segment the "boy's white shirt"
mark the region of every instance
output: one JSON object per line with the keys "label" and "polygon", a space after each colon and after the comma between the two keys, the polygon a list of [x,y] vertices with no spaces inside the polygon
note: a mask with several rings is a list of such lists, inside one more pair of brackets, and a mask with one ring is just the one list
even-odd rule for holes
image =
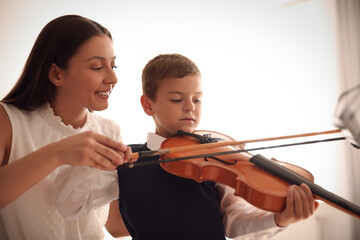
{"label": "boy's white shirt", "polygon": [[[57,177],[49,194],[49,199],[58,210],[63,217],[68,220],[76,219],[82,215],[107,204],[114,200],[118,199],[119,193],[117,171],[106,171],[86,166],[76,166],[68,169],[68,171],[62,171]],[[234,195],[234,189],[222,184],[215,183],[215,186],[218,191],[221,198],[222,198],[220,207],[224,225],[225,234],[227,237],[239,239],[270,239],[285,228],[277,226],[274,219],[274,213],[267,212],[257,208],[248,203],[243,199]],[[148,133],[147,140],[147,147],[151,150],[157,150],[165,138],[153,133]]]}

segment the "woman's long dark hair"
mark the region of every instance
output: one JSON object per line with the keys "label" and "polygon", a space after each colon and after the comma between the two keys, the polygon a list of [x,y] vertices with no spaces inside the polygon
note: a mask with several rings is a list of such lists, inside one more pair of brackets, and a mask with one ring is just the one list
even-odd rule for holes
{"label": "woman's long dark hair", "polygon": [[55,90],[55,85],[49,80],[48,76],[51,65],[54,63],[62,69],[66,69],[70,58],[75,54],[77,50],[81,45],[92,37],[98,35],[105,35],[112,39],[110,32],[104,27],[98,23],[89,19],[76,15],[66,15],[57,18],[48,23],[42,30],[38,36],[23,69],[21,76],[13,88],[2,100],[2,102],[12,104],[21,109],[28,110],[34,110],[39,106],[49,101]]}

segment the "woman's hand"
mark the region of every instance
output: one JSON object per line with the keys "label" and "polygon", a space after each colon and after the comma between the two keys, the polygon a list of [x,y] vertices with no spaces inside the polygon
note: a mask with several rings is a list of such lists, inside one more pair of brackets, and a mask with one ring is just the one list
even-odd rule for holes
{"label": "woman's hand", "polygon": [[50,145],[52,150],[59,161],[59,164],[80,165],[86,165],[105,170],[113,170],[118,166],[130,161],[131,153],[131,148],[126,145],[116,141],[110,138],[94,132],[89,131],[69,137],[58,142]]}
{"label": "woman's hand", "polygon": [[[131,151],[130,147],[114,140],[94,132],[87,132],[69,137],[57,142],[52,143],[41,148],[7,165],[0,167],[0,209],[5,206],[41,180],[59,166],[64,164],[75,165],[85,165],[94,167],[105,170],[114,170],[117,166],[126,162],[130,161]],[[0,138],[0,162],[3,162],[6,155],[6,146],[9,139],[2,140],[2,135]]]}
{"label": "woman's hand", "polygon": [[306,184],[302,183],[300,186],[294,185],[290,186],[287,193],[286,202],[286,206],[284,210],[280,213],[275,213],[275,221],[278,226],[283,227],[288,225],[305,219],[311,216],[317,208],[319,204],[318,202],[314,201],[313,195],[310,189]]}

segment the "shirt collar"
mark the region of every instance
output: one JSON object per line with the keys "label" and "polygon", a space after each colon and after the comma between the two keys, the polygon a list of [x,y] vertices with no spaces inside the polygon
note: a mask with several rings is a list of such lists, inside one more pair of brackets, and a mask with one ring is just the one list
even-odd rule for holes
{"label": "shirt collar", "polygon": [[150,132],[149,132],[147,136],[147,147],[151,150],[156,150],[160,149],[161,144],[166,138],[163,137],[154,133]]}

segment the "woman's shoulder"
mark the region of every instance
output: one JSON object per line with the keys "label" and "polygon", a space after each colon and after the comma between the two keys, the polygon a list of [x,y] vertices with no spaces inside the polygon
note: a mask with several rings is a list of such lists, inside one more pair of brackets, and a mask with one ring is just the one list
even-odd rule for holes
{"label": "woman's shoulder", "polygon": [[19,118],[27,118],[35,115],[33,114],[38,111],[36,110],[38,109],[32,110],[30,110],[22,109],[10,103],[8,103],[0,102],[0,106],[3,111],[4,111],[6,116],[7,116],[11,123],[13,123],[13,121],[18,119]]}
{"label": "woman's shoulder", "polygon": [[8,108],[6,104],[0,102],[0,129],[2,134],[0,135],[4,135],[4,133],[10,132],[11,134],[11,123],[8,111]]}
{"label": "woman's shoulder", "polygon": [[8,121],[9,119],[7,112],[5,108],[6,105],[7,107],[7,104],[0,102],[0,120],[2,120],[6,118]]}
{"label": "woman's shoulder", "polygon": [[3,111],[5,111],[5,112],[8,116],[10,112],[21,112],[22,110],[12,104],[0,102],[0,106]]}
{"label": "woman's shoulder", "polygon": [[9,156],[9,151],[11,147],[12,129],[10,120],[8,115],[3,105],[1,103],[0,106],[0,133],[1,131],[0,138],[0,165],[4,165],[7,163]]}

